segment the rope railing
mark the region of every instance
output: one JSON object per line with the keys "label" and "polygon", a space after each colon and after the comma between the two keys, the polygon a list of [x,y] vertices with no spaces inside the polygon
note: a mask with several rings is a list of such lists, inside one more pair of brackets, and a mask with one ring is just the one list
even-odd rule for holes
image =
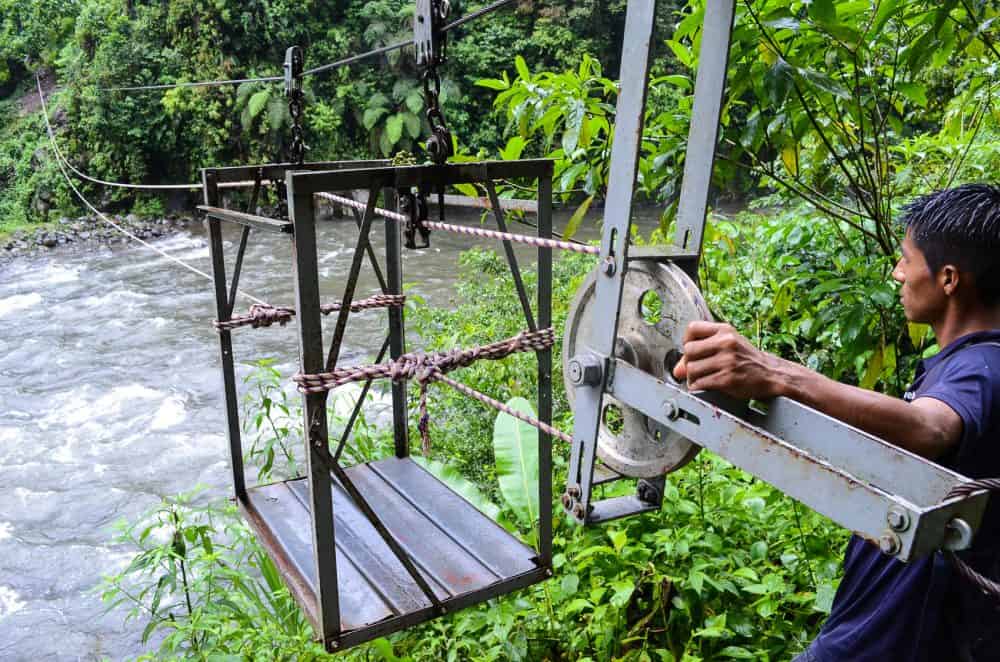
{"label": "rope railing", "polygon": [[298,374],[293,377],[299,391],[305,394],[324,393],[350,383],[382,379],[398,382],[415,379],[420,387],[418,431],[420,431],[423,450],[426,455],[430,450],[429,424],[430,419],[427,407],[427,391],[429,384],[440,381],[475,399],[523,421],[544,432],[568,442],[568,435],[537,419],[517,411],[488,396],[446,377],[446,373],[468,366],[480,360],[499,360],[516,353],[548,350],[555,344],[555,333],[552,327],[536,331],[524,331],[511,338],[484,346],[430,353],[409,353],[387,363],[339,368],[329,372],[314,374]]}
{"label": "rope railing", "polygon": [[[493,230],[456,225],[434,221],[424,221],[424,225],[430,229],[490,239],[502,240],[525,244],[537,247],[557,249],[583,254],[594,255],[599,255],[600,251],[599,247],[565,241],[518,234],[509,233]],[[331,193],[317,193],[318,197],[361,211],[365,211],[367,207],[364,203]],[[406,215],[376,207],[374,212],[384,218],[404,223],[409,220]]]}
{"label": "rope railing", "polygon": [[[213,325],[216,330],[233,330],[240,327],[265,328],[275,325],[284,326],[294,318],[296,312],[293,308],[279,307],[263,304],[256,304],[251,306],[247,314],[221,321],[217,320],[213,321]],[[404,305],[406,299],[405,295],[391,295],[379,294],[368,298],[352,302],[349,309],[353,312],[358,312],[379,308],[400,307]],[[339,302],[331,304],[325,304],[320,307],[320,311],[324,316],[340,311],[343,305]]]}

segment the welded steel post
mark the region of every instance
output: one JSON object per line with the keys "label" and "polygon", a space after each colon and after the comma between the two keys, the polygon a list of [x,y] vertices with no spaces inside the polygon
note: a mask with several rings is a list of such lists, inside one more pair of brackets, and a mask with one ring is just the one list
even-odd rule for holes
{"label": "welded steel post", "polygon": [[[304,420],[313,545],[317,582],[317,611],[320,628],[319,635],[328,646],[336,646],[340,631],[340,622],[334,527],[334,519],[328,446],[327,393],[304,395]],[[296,192],[293,183],[293,171],[288,171],[286,180],[290,217],[294,225],[293,256],[295,277],[296,319],[299,333],[300,371],[304,374],[317,374],[325,370],[324,346],[321,319],[314,200],[312,193]]]}
{"label": "welded steel post", "polygon": [[[551,569],[552,555],[552,436],[540,430],[538,436],[539,470],[539,560],[541,565]],[[552,323],[552,248],[538,247],[538,260],[537,323],[541,329],[550,327]],[[538,373],[538,420],[551,425],[552,413],[552,349],[547,349],[537,353]],[[552,171],[550,166],[547,172],[538,177],[538,236],[545,239],[552,238]]]}
{"label": "welded steel post", "polygon": [[[396,295],[402,294],[402,281],[401,224],[395,220],[385,219],[387,294]],[[409,456],[407,400],[406,399],[407,383],[393,381],[391,385],[394,431],[395,452],[397,457],[401,458]],[[388,309],[390,344],[390,356],[394,361],[405,353],[405,324],[403,306],[393,306]],[[395,209],[394,202],[387,198],[386,205],[392,204]]]}
{"label": "welded steel post", "polygon": [[734,16],[734,0],[708,0],[706,4],[690,129],[677,217],[677,230],[674,244],[680,248],[700,255],[706,220],[708,197],[710,189],[725,89]]}
{"label": "welded steel post", "polygon": [[[226,329],[220,329],[218,333],[220,345],[220,353],[225,395],[225,406],[227,429],[234,493],[241,502],[246,502],[247,496],[243,460],[239,411],[239,399],[236,382],[231,332]],[[206,218],[208,224],[217,314],[218,321],[224,321],[230,318],[232,310],[227,289],[227,282],[223,241],[221,227],[221,221],[216,218]],[[212,172],[202,171],[204,199],[206,205],[215,207],[219,206],[219,192],[217,179]]]}
{"label": "welded steel post", "polygon": [[574,434],[565,504],[570,513],[580,522],[589,521],[591,510],[590,500],[597,440],[603,407],[603,396],[610,366],[606,359],[613,356],[618,327],[629,240],[633,197],[642,137],[651,54],[652,34],[657,2],[648,0],[628,0],[622,62],[627,64],[622,70],[609,182],[596,292],[599,313],[595,317],[595,328],[592,335],[593,346],[586,348],[606,361],[600,383],[578,387],[576,397]]}

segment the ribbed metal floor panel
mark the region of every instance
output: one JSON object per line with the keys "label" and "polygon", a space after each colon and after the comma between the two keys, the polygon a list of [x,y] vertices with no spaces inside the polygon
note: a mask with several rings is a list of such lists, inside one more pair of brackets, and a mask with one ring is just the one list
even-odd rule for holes
{"label": "ribbed metal floor panel", "polygon": [[[410,459],[391,458],[346,469],[349,477],[418,568],[440,600],[451,608],[473,604],[543,580],[548,572],[539,566],[534,552]],[[356,643],[435,617],[432,605],[342,487],[333,480],[334,523],[342,637]],[[291,590],[312,622],[317,622],[316,577],[309,510],[309,486],[304,478],[251,489],[243,512],[286,579]]]}

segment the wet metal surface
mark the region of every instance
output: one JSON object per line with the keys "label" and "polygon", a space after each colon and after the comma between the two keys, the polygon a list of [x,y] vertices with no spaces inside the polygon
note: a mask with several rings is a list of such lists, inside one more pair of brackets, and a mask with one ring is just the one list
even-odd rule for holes
{"label": "wet metal surface", "polygon": [[[408,458],[390,458],[367,465],[357,465],[346,472],[442,602],[477,591],[499,586],[504,581],[538,569],[535,553]],[[341,621],[344,632],[356,630],[396,617],[427,609],[432,605],[340,484],[333,482],[333,504]],[[276,538],[280,550],[291,562],[292,572],[300,577],[313,595],[317,587],[310,530],[308,485],[304,479],[250,489],[250,504]]]}

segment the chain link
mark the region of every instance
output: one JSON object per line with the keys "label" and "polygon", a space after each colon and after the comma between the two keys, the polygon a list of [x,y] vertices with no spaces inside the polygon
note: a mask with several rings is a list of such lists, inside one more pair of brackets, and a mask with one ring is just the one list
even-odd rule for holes
{"label": "chain link", "polygon": [[288,101],[289,114],[292,122],[291,131],[291,142],[289,148],[289,161],[300,166],[304,161],[305,153],[308,148],[305,142],[302,125],[304,114],[304,97],[302,81],[303,80],[304,56],[301,48],[294,46],[286,51],[285,70],[285,90]]}

